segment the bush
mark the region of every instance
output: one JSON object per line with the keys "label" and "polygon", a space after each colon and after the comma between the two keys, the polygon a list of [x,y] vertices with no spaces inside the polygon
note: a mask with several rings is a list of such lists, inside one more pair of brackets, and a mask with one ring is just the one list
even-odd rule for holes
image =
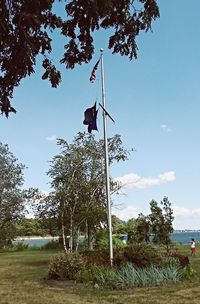
{"label": "bush", "polygon": [[[109,248],[108,238],[107,235],[104,235],[102,238],[98,239],[96,243],[96,247],[94,247],[98,250],[105,250]],[[120,238],[120,237],[116,235],[117,236],[113,236],[113,247],[114,249],[119,248],[123,248],[127,246]]]}
{"label": "bush", "polygon": [[113,245],[114,249],[119,248],[123,248],[127,247],[127,244],[122,241],[124,240],[121,240],[119,236],[114,236],[113,239]]}
{"label": "bush", "polygon": [[41,250],[47,250],[56,249],[60,249],[61,247],[61,246],[58,241],[52,240],[50,241],[49,242],[45,244],[40,247]]}
{"label": "bush", "polygon": [[183,278],[187,280],[190,280],[197,275],[197,271],[195,270],[189,265],[189,266],[183,268]]}
{"label": "bush", "polygon": [[123,249],[116,250],[114,254],[114,265],[120,266],[121,265],[125,263],[131,263],[138,267],[146,267],[152,265],[162,265],[164,261],[160,251],[159,252],[158,246],[156,249],[152,244],[142,243],[135,243]]}
{"label": "bush", "polygon": [[172,257],[177,259],[182,267],[186,267],[189,266],[189,260],[188,256],[183,255],[177,252],[168,252],[164,254],[167,257]]}
{"label": "bush", "polygon": [[48,275],[48,279],[65,280],[71,280],[75,279],[76,276],[79,271],[84,269],[85,265],[83,258],[79,254],[75,252],[76,253],[64,253],[54,256],[50,263],[49,268]]}
{"label": "bush", "polygon": [[28,244],[21,242],[18,242],[14,243],[4,248],[7,250],[12,251],[19,251],[28,250],[26,249],[30,248]]}
{"label": "bush", "polygon": [[[138,267],[146,267],[152,265],[164,265],[165,263],[164,258],[157,246],[156,249],[152,244],[140,243],[136,243],[129,246],[122,248],[114,249],[114,255],[113,264],[116,266],[120,266],[126,263],[131,263]],[[91,265],[95,265],[106,266],[110,265],[109,252],[108,250],[103,250],[99,251],[85,251],[82,253],[85,260],[86,264]]]}
{"label": "bush", "polygon": [[93,281],[93,275],[89,266],[88,268],[86,268],[78,272],[75,276],[75,278],[78,282],[83,283],[88,283]]}
{"label": "bush", "polygon": [[89,265],[106,265],[104,266],[110,265],[109,251],[107,250],[96,250],[94,251],[86,250],[82,252],[82,254],[86,264]]}

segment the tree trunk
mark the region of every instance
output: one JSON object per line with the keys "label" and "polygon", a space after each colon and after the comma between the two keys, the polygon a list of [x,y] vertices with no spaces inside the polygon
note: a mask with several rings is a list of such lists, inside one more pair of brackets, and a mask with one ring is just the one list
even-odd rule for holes
{"label": "tree trunk", "polygon": [[62,211],[62,217],[61,215],[62,221],[62,231],[63,245],[65,253],[69,250],[67,250],[66,241],[65,229],[64,222],[64,216]]}
{"label": "tree trunk", "polygon": [[93,250],[93,236],[91,227],[88,223],[87,227],[88,241],[88,248],[89,250]]}
{"label": "tree trunk", "polygon": [[71,214],[70,216],[70,231],[69,246],[69,251],[72,252],[73,250],[73,218]]}
{"label": "tree trunk", "polygon": [[80,231],[78,228],[76,238],[76,243],[75,250],[77,253],[79,246],[79,241]]}

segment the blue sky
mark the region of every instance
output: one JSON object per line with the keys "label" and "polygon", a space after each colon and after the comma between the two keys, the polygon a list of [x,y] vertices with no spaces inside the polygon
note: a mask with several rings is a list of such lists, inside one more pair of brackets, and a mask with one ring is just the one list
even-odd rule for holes
{"label": "blue sky", "polygon": [[[69,71],[62,67],[62,83],[57,89],[53,89],[47,81],[42,81],[41,76],[43,72],[39,64],[34,75],[22,81],[21,86],[14,91],[13,105],[18,111],[16,115],[11,115],[9,120],[2,116],[0,120],[1,136],[1,142],[9,145],[10,149],[20,162],[26,165],[24,187],[37,187],[44,192],[49,190],[49,179],[46,174],[49,168],[49,162],[59,151],[55,141],[56,137],[63,138],[71,142],[78,131],[84,131],[85,127],[82,123],[84,110],[94,103],[98,86],[98,78],[95,84],[89,83],[89,75],[99,56],[99,49],[104,47],[106,98],[107,108],[117,123],[108,122],[109,136],[116,134],[121,134],[125,148],[135,148],[128,161],[114,166],[111,170],[111,175],[124,183],[123,194],[117,198],[113,198],[115,205],[120,205],[112,211],[123,219],[134,217],[139,213],[149,214],[149,202],[153,199],[160,201],[164,196],[168,196],[174,210],[175,219],[173,228],[180,229],[200,229],[199,219],[200,215],[199,199],[200,183],[199,173],[200,169],[200,129],[199,124],[200,100],[200,21],[199,17],[200,1],[173,0],[173,5],[164,0],[158,0],[159,4],[161,17],[153,23],[153,33],[146,33],[138,36],[138,59],[131,62],[127,58],[112,54],[106,47],[108,35],[104,32],[96,33],[95,38],[95,52],[94,57],[90,64],[79,66],[74,71]],[[62,56],[63,48],[63,40],[55,35],[54,53],[50,56],[56,64]],[[101,115],[98,118],[99,132],[94,133],[97,140],[103,137]]]}

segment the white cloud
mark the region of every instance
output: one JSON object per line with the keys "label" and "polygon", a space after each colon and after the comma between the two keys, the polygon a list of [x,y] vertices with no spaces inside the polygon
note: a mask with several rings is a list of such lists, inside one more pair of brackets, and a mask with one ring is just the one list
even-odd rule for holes
{"label": "white cloud", "polygon": [[200,228],[199,217],[200,219],[200,208],[189,208],[181,206],[175,206],[173,207],[174,221],[174,225],[173,225],[175,229],[194,229],[199,230]]}
{"label": "white cloud", "polygon": [[167,132],[171,132],[172,130],[170,127],[165,124],[162,124],[161,127],[163,131]]}
{"label": "white cloud", "polygon": [[174,215],[175,216],[178,218],[179,217],[184,218],[182,217],[198,218],[199,220],[200,216],[200,208],[189,208],[177,206],[176,205],[173,209]]}
{"label": "white cloud", "polygon": [[125,187],[126,190],[133,188],[137,188],[141,189],[156,185],[160,185],[166,183],[171,182],[175,180],[175,172],[173,171],[167,171],[169,172],[165,172],[157,177],[142,177],[137,174],[133,173],[131,173],[124,175],[125,176],[115,178],[116,181],[120,182],[123,187]]}
{"label": "white cloud", "polygon": [[54,135],[46,137],[46,140],[49,141],[56,141],[57,137],[56,135]]}
{"label": "white cloud", "polygon": [[[200,224],[199,220],[200,216],[200,208],[188,208],[181,206],[172,206],[174,218],[173,224],[173,228],[176,230],[178,229],[182,230],[186,229],[195,230],[199,230],[200,228]],[[112,213],[122,220],[126,221],[132,218],[138,218],[139,213],[144,212],[136,207],[128,205],[123,208],[117,209],[113,207],[112,209]],[[148,215],[150,211],[143,214]]]}
{"label": "white cloud", "polygon": [[121,209],[119,209],[113,208],[112,212],[119,218],[122,220],[126,221],[131,218],[137,218],[139,213],[137,208],[130,206],[126,206],[125,208]]}

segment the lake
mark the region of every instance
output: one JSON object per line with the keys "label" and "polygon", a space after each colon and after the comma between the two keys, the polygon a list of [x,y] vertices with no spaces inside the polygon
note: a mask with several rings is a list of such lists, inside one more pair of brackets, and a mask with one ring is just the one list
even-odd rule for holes
{"label": "lake", "polygon": [[186,244],[191,243],[191,239],[193,238],[198,242],[200,242],[200,231],[196,231],[192,232],[193,231],[183,232],[176,232],[176,231],[171,235],[171,239],[174,243],[175,242],[183,244]]}
{"label": "lake", "polygon": [[[193,231],[183,232],[176,232],[172,233],[171,238],[172,241],[175,242],[183,244],[188,244],[190,243],[192,238],[193,238],[198,242],[200,242],[200,231],[196,231],[192,232]],[[19,238],[14,241],[14,243],[23,241],[22,242],[31,246],[39,247],[53,240],[57,241],[58,239],[58,237],[29,237],[31,238],[25,237],[27,238]]]}
{"label": "lake", "polygon": [[20,237],[16,239],[13,243],[24,242],[22,243],[27,244],[32,247],[40,247],[53,240],[56,241],[58,241],[58,237],[54,237],[48,236],[50,237],[28,237],[20,238]]}

